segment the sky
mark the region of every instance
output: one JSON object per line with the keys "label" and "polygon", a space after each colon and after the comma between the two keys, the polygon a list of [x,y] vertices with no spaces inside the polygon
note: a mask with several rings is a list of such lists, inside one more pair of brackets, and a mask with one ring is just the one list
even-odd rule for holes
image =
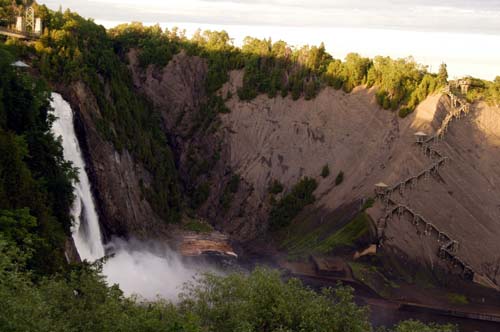
{"label": "sky", "polygon": [[386,55],[397,57],[413,56],[418,62],[429,66],[431,70],[437,70],[440,63],[446,62],[451,78],[469,75],[486,79],[491,79],[500,74],[500,0],[376,0],[164,0],[39,0],[52,9],[68,8],[107,27],[126,22],[139,21],[148,24],[159,23],[163,28],[177,26],[191,34],[197,29],[226,30],[239,46],[245,36],[283,40],[297,46],[324,42],[327,49],[335,58],[343,58],[348,52],[357,52],[365,56]]}

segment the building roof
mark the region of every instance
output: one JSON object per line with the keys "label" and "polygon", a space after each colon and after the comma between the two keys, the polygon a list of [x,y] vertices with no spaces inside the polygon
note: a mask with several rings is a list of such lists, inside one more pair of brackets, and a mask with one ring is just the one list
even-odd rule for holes
{"label": "building roof", "polygon": [[413,135],[418,136],[427,136],[427,134],[423,132],[419,131],[420,132],[417,132]]}
{"label": "building roof", "polygon": [[19,60],[15,62],[10,65],[16,67],[21,68],[29,68],[30,66],[24,62]]}
{"label": "building roof", "polygon": [[376,187],[384,187],[382,188],[388,187],[388,185],[382,182],[375,184]]}

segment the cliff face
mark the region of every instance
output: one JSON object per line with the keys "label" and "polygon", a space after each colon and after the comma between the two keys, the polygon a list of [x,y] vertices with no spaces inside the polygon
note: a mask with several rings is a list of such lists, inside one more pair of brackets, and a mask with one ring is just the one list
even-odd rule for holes
{"label": "cliff face", "polygon": [[61,91],[65,99],[69,101],[75,114],[75,126],[86,161],[87,169],[92,185],[94,196],[98,202],[100,220],[106,239],[112,235],[126,237],[130,235],[137,237],[149,237],[162,234],[162,223],[149,204],[142,196],[140,183],[148,187],[152,180],[150,175],[141,164],[136,162],[127,151],[117,151],[110,142],[104,139],[97,129],[96,124],[101,115],[96,101],[90,90],[83,83],[75,83],[68,87],[61,87]]}
{"label": "cliff face", "polygon": [[[240,181],[235,192],[228,193],[228,184],[234,174],[230,161],[230,145],[226,144],[227,130],[221,130],[221,120],[217,118],[210,122],[206,121],[207,116],[202,110],[209,99],[204,88],[208,68],[206,61],[201,58],[188,56],[184,53],[176,54],[165,68],[157,68],[150,66],[146,69],[140,68],[137,61],[137,51],[131,50],[127,56],[134,83],[139,92],[145,95],[151,101],[161,114],[165,130],[175,152],[179,176],[186,194],[195,200],[202,188],[206,189],[207,197],[202,203],[195,207],[199,215],[208,219],[217,228],[230,234],[232,239],[245,242],[254,238],[265,230],[265,212],[258,207],[261,202],[252,199],[252,186],[244,179]],[[228,202],[224,203],[224,197],[229,195]]]}
{"label": "cliff face", "polygon": [[[373,90],[359,87],[349,94],[329,88],[323,89],[315,99],[294,101],[290,98],[259,96],[248,103],[237,99],[237,88],[242,85],[242,72],[234,71],[220,92],[220,96],[233,95],[224,102],[231,112],[217,115],[213,121],[205,122],[204,108],[209,98],[204,90],[208,64],[204,59],[180,53],[164,68],[141,68],[137,62],[137,51],[133,50],[127,56],[135,87],[151,101],[162,117],[162,124],[174,151],[180,179],[186,195],[195,198],[200,188],[208,187],[206,200],[193,208],[219,230],[229,234],[233,241],[246,242],[258,239],[266,234],[269,205],[268,184],[276,178],[289,190],[303,176],[313,177],[320,183],[315,192],[317,201],[296,218],[296,222],[311,222],[319,224],[339,223],[339,214],[353,216],[360,208],[359,201],[374,196],[374,184],[384,182],[391,186],[431,166],[436,161],[424,154],[415,142],[415,132],[423,131],[430,135],[437,131],[446,115],[452,111],[449,96],[431,95],[407,118],[399,119],[395,113],[380,109],[376,103]],[[452,122],[444,139],[432,146],[449,159],[439,170],[402,193],[395,193],[392,199],[406,206],[458,243],[455,254],[478,274],[496,283],[500,282],[499,230],[500,210],[498,201],[500,177],[500,110],[481,103],[472,105],[470,115]],[[147,202],[141,198],[140,183],[151,184],[151,175],[126,152],[118,153],[97,132],[94,120],[100,116],[95,102],[85,87],[77,84],[71,87],[68,97],[80,118],[80,125],[87,148],[90,172],[101,207],[107,234],[150,234],[163,227]],[[438,252],[442,243],[417,227],[404,215],[394,217],[387,225],[382,253],[434,269],[438,267],[457,272],[448,262],[439,259]],[[375,223],[387,212],[380,201],[367,211]],[[230,181],[237,173],[240,177],[239,186],[230,195],[230,202],[224,202]],[[329,165],[331,175],[325,178],[319,176],[324,165]],[[341,171],[345,174],[343,183],[336,186],[334,177]]]}

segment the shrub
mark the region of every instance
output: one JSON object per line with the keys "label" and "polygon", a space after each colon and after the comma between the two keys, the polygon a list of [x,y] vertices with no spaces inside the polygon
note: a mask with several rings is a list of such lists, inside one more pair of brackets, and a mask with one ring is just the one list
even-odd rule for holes
{"label": "shrub", "polygon": [[236,174],[232,176],[228,184],[229,191],[232,193],[236,193],[238,191],[241,178],[240,177],[238,174]]}
{"label": "shrub", "polygon": [[193,198],[192,205],[193,203],[193,208],[197,208],[201,206],[208,198],[210,193],[210,183],[208,182],[204,182],[197,187],[193,196]]}
{"label": "shrub", "polygon": [[344,178],[344,172],[342,171],[340,171],[336,177],[335,182],[336,185],[340,185],[343,182]]}
{"label": "shrub", "polygon": [[224,211],[228,210],[231,204],[233,197],[234,194],[238,192],[240,181],[240,176],[236,174],[231,177],[231,178],[226,187],[223,194],[220,199],[220,201],[223,207]]}
{"label": "shrub", "polygon": [[299,280],[292,278],[285,282],[281,281],[280,272],[259,268],[248,275],[242,274],[232,274],[228,276],[205,275],[195,283],[189,284],[185,290],[181,304],[186,311],[201,318],[206,331],[230,332],[237,331],[247,331],[252,332],[263,331],[315,331],[320,332],[343,331],[370,331],[371,327],[368,321],[368,312],[366,308],[357,306],[354,302],[353,292],[351,288],[340,286],[334,289],[328,288],[319,293],[303,286]]}
{"label": "shrub", "polygon": [[289,225],[292,220],[300,213],[305,206],[312,204],[315,200],[313,193],[317,186],[316,180],[306,177],[302,179],[293,187],[291,192],[286,195],[272,207],[269,220],[270,224],[270,229],[274,231]]}
{"label": "shrub", "polygon": [[198,233],[208,233],[214,230],[213,229],[208,223],[207,223],[201,220],[190,220],[184,224],[183,227],[186,230]]}
{"label": "shrub", "polygon": [[284,188],[283,189],[283,185],[276,179],[272,181],[269,186],[268,191],[271,194],[278,194],[282,192]]}
{"label": "shrub", "polygon": [[327,164],[325,164],[322,169],[321,174],[322,177],[325,178],[329,176],[330,172],[329,165]]}
{"label": "shrub", "polygon": [[413,112],[413,109],[412,109],[408,107],[402,107],[399,111],[399,116],[402,118],[404,118]]}

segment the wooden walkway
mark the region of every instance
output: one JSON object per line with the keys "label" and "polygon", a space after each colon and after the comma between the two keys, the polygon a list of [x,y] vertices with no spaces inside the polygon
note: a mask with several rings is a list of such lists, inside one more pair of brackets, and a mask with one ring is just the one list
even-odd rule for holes
{"label": "wooden walkway", "polygon": [[432,144],[442,140],[448,130],[450,123],[455,119],[459,119],[470,112],[470,105],[463,99],[453,94],[448,85],[442,92],[450,97],[452,109],[445,117],[440,127],[435,134],[431,136],[423,142],[419,144],[425,155],[435,161],[420,172],[388,188],[382,193],[378,193],[377,198],[381,200],[384,204],[387,212],[377,222],[377,234],[379,241],[379,246],[383,245],[385,238],[385,230],[389,222],[396,216],[401,219],[407,215],[415,227],[417,234],[434,237],[440,245],[437,254],[438,257],[449,262],[455,269],[457,266],[462,276],[468,280],[472,280],[475,273],[472,268],[461,259],[457,254],[459,242],[443,231],[438,229],[434,224],[413,210],[407,205],[394,201],[391,197],[394,193],[398,193],[403,197],[406,190],[415,189],[420,181],[425,180],[430,180],[431,176],[438,173],[440,168],[447,162],[448,158],[433,147]]}

